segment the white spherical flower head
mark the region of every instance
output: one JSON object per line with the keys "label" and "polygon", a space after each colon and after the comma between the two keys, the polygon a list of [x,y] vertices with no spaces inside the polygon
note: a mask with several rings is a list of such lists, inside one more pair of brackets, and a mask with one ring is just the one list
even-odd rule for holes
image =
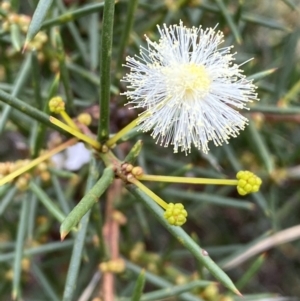
{"label": "white spherical flower head", "polygon": [[148,48],[141,47],[140,56],[132,57],[127,57],[126,67],[131,71],[122,79],[127,85],[127,92],[123,93],[136,108],[145,108],[139,119],[139,129],[143,131],[152,130],[152,136],[162,145],[167,147],[170,143],[174,148],[174,152],[182,151],[189,153],[192,145],[206,153],[209,151],[208,142],[212,140],[217,145],[227,142],[230,137],[236,137],[240,130],[244,129],[248,120],[238,112],[235,108],[241,109],[246,108],[246,103],[257,99],[256,88],[251,81],[247,80],[237,64],[233,64],[234,58],[230,52],[231,47],[217,48],[223,41],[223,33],[211,28],[205,30],[201,28],[186,28],[180,21],[180,25],[158,27],[161,37],[158,43],[152,41],[146,37]]}

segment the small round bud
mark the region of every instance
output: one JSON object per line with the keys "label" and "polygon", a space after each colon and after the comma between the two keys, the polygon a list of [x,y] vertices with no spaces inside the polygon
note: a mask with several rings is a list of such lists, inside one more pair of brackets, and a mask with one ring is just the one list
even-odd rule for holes
{"label": "small round bud", "polygon": [[0,174],[2,175],[6,175],[8,171],[8,162],[2,162],[4,163],[0,163]]}
{"label": "small round bud", "polygon": [[137,242],[134,246],[132,250],[131,250],[129,254],[130,258],[133,262],[137,262],[139,259],[143,254],[145,250],[145,244],[141,242]]}
{"label": "small round bud", "polygon": [[92,238],[92,242],[93,246],[98,247],[99,247],[100,243],[100,240],[98,236],[97,235],[93,235]]}
{"label": "small round bud", "polygon": [[126,180],[129,182],[131,182],[134,178],[135,177],[131,174],[129,174],[126,176]]}
{"label": "small round bud", "polygon": [[52,59],[50,62],[50,70],[55,73],[58,73],[60,70],[60,66],[59,68],[60,64],[59,66],[59,61],[55,59]]}
{"label": "small round bud", "polygon": [[117,222],[120,225],[125,225],[127,221],[127,219],[125,215],[121,212],[117,210],[114,210],[113,214],[112,215],[113,220]]}
{"label": "small round bud", "polygon": [[178,275],[175,279],[175,283],[178,285],[182,285],[188,283],[189,281],[187,277],[183,275]]}
{"label": "small round bud", "polygon": [[112,260],[105,262],[101,262],[103,263],[99,264],[99,269],[103,272],[121,273],[122,272],[125,270],[125,261],[121,258],[117,258],[119,259]]}
{"label": "small round bud", "polygon": [[40,162],[42,163],[38,164],[36,168],[38,172],[40,172],[47,171],[48,167],[47,163],[45,162]]}
{"label": "small round bud", "polygon": [[102,153],[107,153],[109,149],[106,145],[103,145],[101,149]]}
{"label": "small round bud", "polygon": [[27,33],[29,26],[24,24],[25,25],[19,25],[22,32]]}
{"label": "small round bud", "polygon": [[48,225],[46,224],[50,221],[49,220],[47,216],[39,215],[41,216],[38,216],[36,220],[37,224],[37,225],[42,226]]}
{"label": "small round bud", "polygon": [[42,31],[38,32],[36,36],[35,35],[35,39],[36,39],[42,44],[46,43],[48,41],[48,37],[45,32],[40,32]]}
{"label": "small round bud", "polygon": [[128,172],[132,172],[133,168],[133,165],[131,164],[127,164],[125,171]]}
{"label": "small round bud", "polygon": [[15,171],[18,167],[16,163],[14,162],[7,162],[7,174],[9,174]]}
{"label": "small round bud", "polygon": [[262,185],[262,180],[253,173],[249,171],[239,171],[236,176],[237,180],[238,178],[237,190],[240,195],[245,195],[251,193],[256,192],[259,190],[261,183]]}
{"label": "small round bud", "polygon": [[119,259],[112,260],[107,262],[108,269],[110,272],[117,273],[122,273],[125,269],[125,261],[121,258],[117,258]]}
{"label": "small round bud", "polygon": [[22,269],[22,271],[27,272],[29,272],[30,268],[30,266],[31,262],[30,262],[29,258],[23,258],[21,263]]}
{"label": "small round bud", "polygon": [[155,263],[150,261],[150,263],[149,261],[146,267],[146,269],[150,272],[154,274],[159,274],[159,272],[158,265]]}
{"label": "small round bud", "polygon": [[4,21],[2,24],[2,30],[5,31],[9,31],[10,27],[10,23],[8,21]]}
{"label": "small round bud", "polygon": [[89,126],[91,124],[92,120],[92,118],[90,114],[86,113],[80,113],[82,114],[78,115],[77,120],[81,123],[87,126]]}
{"label": "small round bud", "polygon": [[46,57],[45,58],[45,54],[41,52],[38,52],[37,54],[37,58],[39,62],[44,62]]}
{"label": "small round bud", "polygon": [[0,7],[5,11],[6,11],[10,10],[11,6],[10,2],[6,1],[4,2],[2,2]]}
{"label": "small round bud", "polygon": [[104,272],[108,272],[108,266],[107,262],[103,262],[99,264],[99,267],[100,271],[104,273]]}
{"label": "small round bud", "polygon": [[164,216],[170,224],[176,226],[181,226],[186,222],[187,212],[184,208],[184,206],[180,203],[175,203],[177,204],[171,203],[169,203],[165,212],[164,211]]}
{"label": "small round bud", "polygon": [[20,176],[17,180],[15,184],[18,190],[23,191],[27,190],[28,186],[28,179],[26,177]]}
{"label": "small round bud", "polygon": [[13,271],[14,270],[10,269],[4,274],[4,279],[10,281],[12,280],[14,276]]}
{"label": "small round bud", "polygon": [[205,299],[208,300],[215,300],[215,299],[219,294],[219,290],[216,284],[211,284],[207,286],[204,290],[202,294]]}
{"label": "small round bud", "polygon": [[8,17],[9,22],[12,23],[18,23],[19,21],[19,15],[18,15],[14,13],[12,15],[11,13]]}
{"label": "small round bud", "polygon": [[143,174],[143,170],[140,166],[137,166],[133,167],[133,168],[131,172],[133,176],[134,175],[136,177],[141,176]]}
{"label": "small round bud", "polygon": [[21,175],[23,176],[23,177],[29,181],[31,178],[32,177],[30,173],[28,172]]}
{"label": "small round bud", "polygon": [[63,111],[65,111],[65,104],[62,98],[58,96],[57,97],[53,97],[49,102],[49,107],[50,111],[57,114]]}
{"label": "small round bud", "polygon": [[27,25],[28,27],[29,23],[30,25],[31,19],[29,16],[25,15],[19,15],[19,24],[22,25]]}
{"label": "small round bud", "polygon": [[40,173],[40,177],[43,182],[48,182],[50,180],[51,176],[49,172],[47,171],[43,171]]}
{"label": "small round bud", "polygon": [[123,171],[126,171],[126,169],[128,165],[128,163],[124,162],[126,163],[122,163],[121,168]]}

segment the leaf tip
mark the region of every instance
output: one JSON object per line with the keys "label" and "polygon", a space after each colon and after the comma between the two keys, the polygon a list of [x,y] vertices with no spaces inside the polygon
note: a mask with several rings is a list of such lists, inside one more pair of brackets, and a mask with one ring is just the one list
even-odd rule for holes
{"label": "leaf tip", "polygon": [[23,46],[22,51],[21,53],[24,54],[27,49],[28,45],[28,41],[26,40]]}
{"label": "leaf tip", "polygon": [[61,238],[60,236],[61,241],[63,241],[67,235],[69,233],[65,231],[61,231]]}
{"label": "leaf tip", "polygon": [[237,295],[241,297],[243,297],[243,296],[238,289],[235,289],[233,292]]}

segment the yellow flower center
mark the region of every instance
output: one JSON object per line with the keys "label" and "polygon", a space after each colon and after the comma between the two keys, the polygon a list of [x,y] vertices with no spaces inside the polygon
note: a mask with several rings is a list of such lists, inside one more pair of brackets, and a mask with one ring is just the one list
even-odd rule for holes
{"label": "yellow flower center", "polygon": [[167,78],[166,82],[168,91],[171,95],[179,96],[187,100],[189,99],[193,99],[205,96],[209,91],[211,83],[210,77],[206,69],[203,65],[198,65],[193,63],[189,63],[165,68],[164,72]]}

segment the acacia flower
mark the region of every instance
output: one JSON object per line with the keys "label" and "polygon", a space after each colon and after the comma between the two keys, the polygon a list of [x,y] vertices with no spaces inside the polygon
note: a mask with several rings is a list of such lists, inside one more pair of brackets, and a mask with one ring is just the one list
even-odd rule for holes
{"label": "acacia flower", "polygon": [[246,103],[257,99],[256,88],[242,73],[239,65],[233,63],[235,54],[231,53],[231,47],[218,48],[224,37],[223,33],[212,28],[205,29],[199,28],[186,28],[181,21],[179,25],[157,27],[161,37],[157,43],[146,37],[148,48],[141,47],[139,56],[127,57],[125,66],[131,70],[123,79],[127,86],[127,90],[124,94],[135,108],[144,108],[143,112],[138,120],[139,130],[146,131],[152,130],[152,135],[156,142],[166,147],[171,144],[176,152],[181,151],[190,152],[192,145],[205,153],[209,151],[208,142],[213,141],[216,146],[228,141],[230,137],[236,137],[249,121],[236,110],[246,108]]}

